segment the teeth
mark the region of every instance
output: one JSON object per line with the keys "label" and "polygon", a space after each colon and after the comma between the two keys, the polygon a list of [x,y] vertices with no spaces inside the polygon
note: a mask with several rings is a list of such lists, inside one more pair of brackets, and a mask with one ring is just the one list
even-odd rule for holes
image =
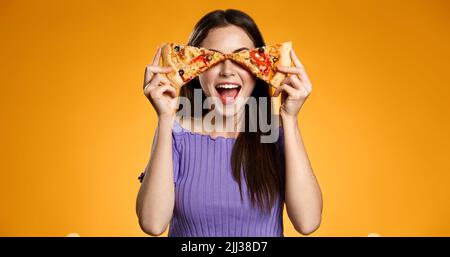
{"label": "teeth", "polygon": [[217,85],[216,88],[223,88],[228,89],[239,88],[240,86],[232,84],[219,84],[221,85]]}

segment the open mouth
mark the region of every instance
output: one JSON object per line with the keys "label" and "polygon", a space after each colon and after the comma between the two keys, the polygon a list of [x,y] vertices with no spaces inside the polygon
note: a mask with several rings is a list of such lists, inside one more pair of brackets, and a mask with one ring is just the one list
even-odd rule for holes
{"label": "open mouth", "polygon": [[226,82],[228,83],[220,83],[215,86],[215,88],[217,91],[223,104],[227,104],[234,103],[241,89],[241,85],[236,83],[230,83]]}

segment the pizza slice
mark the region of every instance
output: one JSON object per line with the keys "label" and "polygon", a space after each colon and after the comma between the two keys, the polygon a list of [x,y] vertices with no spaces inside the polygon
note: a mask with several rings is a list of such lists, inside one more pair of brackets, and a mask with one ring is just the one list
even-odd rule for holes
{"label": "pizza slice", "polygon": [[269,84],[275,89],[280,85],[282,80],[286,77],[286,73],[276,72],[275,67],[278,65],[291,66],[290,52],[292,48],[292,44],[289,40],[288,42],[266,46],[231,54],[225,54],[200,47],[178,45],[174,43],[166,43],[162,48],[162,53],[163,65],[173,67],[174,71],[166,75],[171,81],[175,87],[179,88],[209,68],[221,61],[226,59],[230,59],[243,66],[251,72],[257,77],[263,80]]}
{"label": "pizza slice", "polygon": [[292,44],[289,40],[288,42],[265,46],[250,50],[246,50],[228,55],[227,58],[229,58],[240,64],[246,68],[256,76],[269,84],[276,89],[280,85],[282,80],[286,77],[286,73],[276,72],[275,67],[279,65],[286,66],[291,66],[290,52],[292,48]]}
{"label": "pizza slice", "polygon": [[172,82],[175,87],[179,88],[212,66],[225,59],[225,55],[208,49],[191,46],[185,46],[172,43],[165,43],[162,48],[162,57],[163,65],[173,67],[173,71],[167,74],[168,79]]}

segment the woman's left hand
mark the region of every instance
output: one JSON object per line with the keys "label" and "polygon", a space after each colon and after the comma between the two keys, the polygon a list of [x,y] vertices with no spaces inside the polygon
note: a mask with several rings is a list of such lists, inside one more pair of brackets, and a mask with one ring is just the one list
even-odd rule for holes
{"label": "woman's left hand", "polygon": [[311,92],[312,90],[312,85],[304,68],[292,49],[290,53],[291,58],[296,66],[291,67],[287,66],[277,66],[276,70],[283,73],[287,73],[287,77],[283,80],[278,88],[274,92],[273,96],[278,97],[281,92],[283,92],[281,102],[280,113],[281,117],[296,118],[303,104]]}

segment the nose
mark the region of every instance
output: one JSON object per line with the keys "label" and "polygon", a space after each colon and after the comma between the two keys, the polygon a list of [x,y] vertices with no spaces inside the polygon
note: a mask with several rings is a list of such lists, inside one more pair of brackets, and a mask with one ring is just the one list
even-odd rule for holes
{"label": "nose", "polygon": [[233,68],[234,64],[230,59],[227,59],[222,62],[220,70],[220,76],[235,76],[236,74],[236,73]]}

